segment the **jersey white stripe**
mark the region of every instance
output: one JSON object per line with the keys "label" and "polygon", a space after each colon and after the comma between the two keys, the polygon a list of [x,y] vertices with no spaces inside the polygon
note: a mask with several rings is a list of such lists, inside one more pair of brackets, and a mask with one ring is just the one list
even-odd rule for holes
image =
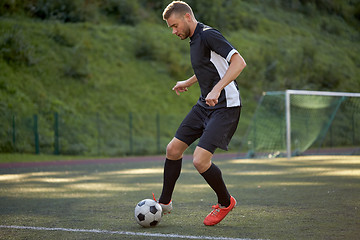
{"label": "jersey white stripe", "polygon": [[[225,92],[226,100],[227,107],[231,107],[240,106],[240,98],[238,89],[237,89],[234,81],[233,81],[224,88]],[[211,51],[211,55],[210,60],[214,65],[221,79],[222,79],[226,72],[229,67],[228,61],[214,51]],[[238,52],[234,49],[228,54],[227,58],[231,59],[232,55]]]}
{"label": "jersey white stripe", "polygon": [[227,107],[231,107],[240,106],[240,99],[239,92],[236,86],[234,81],[233,80],[230,84],[225,87],[225,91],[227,102]]}

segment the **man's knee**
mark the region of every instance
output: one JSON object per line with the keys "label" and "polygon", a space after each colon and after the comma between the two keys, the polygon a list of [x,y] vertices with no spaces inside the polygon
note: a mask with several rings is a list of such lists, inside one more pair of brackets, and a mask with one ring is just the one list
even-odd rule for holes
{"label": "man's knee", "polygon": [[199,147],[197,147],[193,155],[193,164],[200,174],[206,171],[211,165],[211,163],[212,153],[206,150]]}
{"label": "man's knee", "polygon": [[187,146],[187,145],[179,140],[178,140],[174,138],[167,146],[166,151],[166,157],[171,160],[177,160],[183,157],[183,152],[186,150]]}
{"label": "man's knee", "polygon": [[166,151],[166,155],[168,159],[175,160],[180,159],[182,155],[179,150],[175,145],[170,142],[167,146]]}
{"label": "man's knee", "polygon": [[196,169],[201,173],[203,168],[204,168],[203,166],[204,164],[200,159],[195,157],[194,155],[193,158],[193,164]]}

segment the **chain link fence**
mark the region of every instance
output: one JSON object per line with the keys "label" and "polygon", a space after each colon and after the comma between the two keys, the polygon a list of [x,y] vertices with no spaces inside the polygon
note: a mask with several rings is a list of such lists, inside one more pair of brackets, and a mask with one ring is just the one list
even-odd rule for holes
{"label": "chain link fence", "polygon": [[165,153],[167,143],[172,139],[177,128],[181,122],[184,116],[178,115],[169,115],[130,113],[119,115],[109,115],[100,113],[84,115],[57,113],[46,113],[36,114],[29,116],[21,116],[16,114],[10,113],[3,117],[0,126],[3,130],[0,136],[0,152],[7,152],[49,154],[83,155],[112,156],[139,155],[160,154]]}

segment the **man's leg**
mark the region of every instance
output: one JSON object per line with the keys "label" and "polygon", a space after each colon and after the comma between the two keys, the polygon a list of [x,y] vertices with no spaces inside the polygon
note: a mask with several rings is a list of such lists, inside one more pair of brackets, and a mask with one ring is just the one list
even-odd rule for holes
{"label": "man's leg", "polygon": [[217,224],[224,219],[229,212],[235,207],[236,201],[234,197],[230,196],[223,180],[222,175],[220,170],[215,164],[211,163],[212,153],[198,146],[194,153],[194,165],[207,182],[215,192],[218,198],[218,204],[214,205],[212,210],[205,218],[203,223],[208,226],[212,226]]}
{"label": "man's leg", "polygon": [[214,164],[211,161],[213,154],[207,150],[204,149],[198,146],[195,150],[194,155],[193,162],[195,167],[198,171],[203,177],[210,186],[215,192],[218,198],[218,203],[227,208],[230,204],[230,195],[223,180],[221,170]]}
{"label": "man's leg", "polygon": [[164,165],[163,186],[162,193],[159,199],[159,203],[165,204],[169,204],[171,200],[173,191],[177,180],[180,175],[182,164],[182,159],[184,151],[187,149],[188,145],[176,138],[173,138],[167,147],[166,156],[166,160]]}

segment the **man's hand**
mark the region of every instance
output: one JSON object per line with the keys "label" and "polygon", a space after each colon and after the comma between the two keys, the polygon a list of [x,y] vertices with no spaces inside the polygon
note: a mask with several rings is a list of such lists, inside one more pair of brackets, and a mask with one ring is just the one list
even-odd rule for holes
{"label": "man's hand", "polygon": [[171,89],[175,91],[177,95],[180,95],[180,93],[188,91],[188,87],[187,89],[188,86],[186,82],[187,81],[180,81]]}
{"label": "man's hand", "polygon": [[210,92],[209,93],[205,99],[207,105],[210,106],[214,106],[218,103],[218,99],[220,95],[221,91],[218,91],[214,89]]}
{"label": "man's hand", "polygon": [[186,80],[182,81],[178,81],[177,84],[171,89],[175,91],[177,95],[180,95],[180,93],[188,91],[188,87],[192,86],[193,84],[197,82],[197,79],[195,75],[193,75],[193,76]]}

